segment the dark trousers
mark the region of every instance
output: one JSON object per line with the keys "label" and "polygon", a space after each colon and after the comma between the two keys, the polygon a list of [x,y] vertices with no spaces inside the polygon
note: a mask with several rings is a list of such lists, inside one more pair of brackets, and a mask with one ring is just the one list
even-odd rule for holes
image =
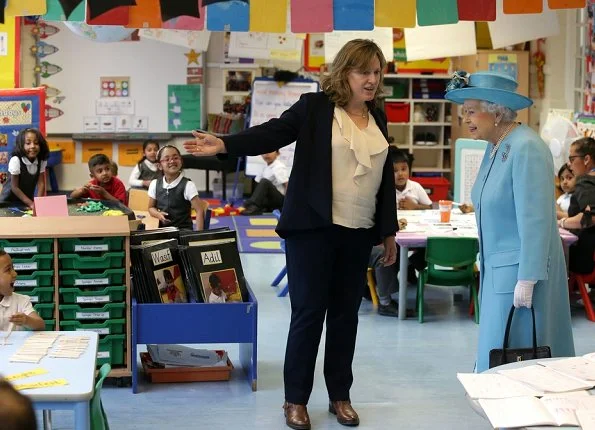
{"label": "dark trousers", "polygon": [[245,202],[245,206],[254,205],[261,209],[270,210],[281,209],[283,205],[284,197],[270,180],[262,178],[258,183],[250,198]]}
{"label": "dark trousers", "polygon": [[290,403],[307,404],[312,390],[316,358],[326,315],[326,342],[324,362],[324,375],[330,401],[350,400],[349,392],[353,381],[352,366],[358,323],[358,312],[365,283],[368,260],[372,245],[372,235],[370,230],[333,226],[328,228],[296,234],[286,239],[286,254],[290,296],[292,312],[284,365],[285,399]]}

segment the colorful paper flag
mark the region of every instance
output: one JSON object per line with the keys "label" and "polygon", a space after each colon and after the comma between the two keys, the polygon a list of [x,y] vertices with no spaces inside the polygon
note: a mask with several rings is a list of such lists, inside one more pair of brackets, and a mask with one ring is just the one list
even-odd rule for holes
{"label": "colorful paper flag", "polygon": [[346,30],[359,31],[374,30],[374,0],[334,0],[333,5],[333,16],[334,30]]}
{"label": "colorful paper flag", "polygon": [[207,7],[207,29],[211,31],[249,31],[249,5],[247,2],[235,0],[225,1],[217,1],[211,4],[212,0],[204,0]]}
{"label": "colorful paper flag", "polygon": [[333,31],[333,0],[291,0],[291,9],[290,13],[291,21],[291,31],[295,33],[321,33]]}
{"label": "colorful paper flag", "polygon": [[128,28],[161,28],[162,26],[160,0],[136,0],[136,6],[131,6],[129,12],[129,22],[125,26]]}
{"label": "colorful paper flag", "polygon": [[504,14],[528,14],[539,13],[543,12],[543,0],[503,0],[503,8]]}
{"label": "colorful paper flag", "polygon": [[586,5],[586,0],[548,0],[548,5],[550,9],[563,9],[584,8]]}
{"label": "colorful paper flag", "polygon": [[6,17],[17,16],[23,16],[42,15],[47,12],[46,0],[10,0],[6,5],[4,12]]}
{"label": "colorful paper flag", "polygon": [[286,33],[287,28],[287,4],[286,0],[250,0],[250,32]]}
{"label": "colorful paper flag", "polygon": [[495,21],[496,17],[496,0],[458,0],[458,12],[459,20],[464,21]]}
{"label": "colorful paper flag", "polygon": [[458,12],[457,0],[417,0],[417,20],[419,26],[425,26],[451,24],[457,23],[459,19]]}
{"label": "colorful paper flag", "polygon": [[136,0],[87,0],[87,14],[86,23],[90,25],[127,25],[129,21],[129,14],[130,6],[136,5]]}
{"label": "colorful paper flag", "polygon": [[47,0],[47,12],[43,17],[44,21],[71,21],[82,22],[85,20],[86,8],[86,4],[85,0]]}
{"label": "colorful paper flag", "polygon": [[[405,28],[412,28],[416,26],[416,0],[375,0],[375,26],[380,27]],[[395,12],[398,6],[398,13]]]}

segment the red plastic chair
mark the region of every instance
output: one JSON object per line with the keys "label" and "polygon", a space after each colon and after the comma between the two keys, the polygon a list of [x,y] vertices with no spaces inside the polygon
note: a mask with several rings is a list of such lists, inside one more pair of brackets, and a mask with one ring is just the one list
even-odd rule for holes
{"label": "red plastic chair", "polygon": [[[569,283],[568,281],[569,294],[571,297],[577,287],[581,296],[585,309],[586,316],[588,320],[595,322],[595,312],[586,288],[586,283],[595,287],[595,269],[590,274],[582,274],[571,272],[569,274]],[[595,260],[595,253],[594,255],[594,262]]]}

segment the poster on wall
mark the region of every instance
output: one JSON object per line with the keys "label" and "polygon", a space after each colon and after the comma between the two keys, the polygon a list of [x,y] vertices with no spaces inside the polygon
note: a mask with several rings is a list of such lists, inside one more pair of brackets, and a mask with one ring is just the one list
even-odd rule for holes
{"label": "poster on wall", "polygon": [[190,131],[202,128],[201,97],[202,85],[168,85],[168,102],[167,106],[168,114],[168,131],[175,131],[179,132],[186,131]]}
{"label": "poster on wall", "polygon": [[488,54],[488,70],[491,71],[500,73],[509,76],[515,80],[517,80],[518,71],[517,60],[517,54]]}
{"label": "poster on wall", "polygon": [[0,191],[8,176],[8,163],[10,156],[15,146],[15,140],[21,131],[30,128],[34,128],[39,129],[45,136],[45,90],[42,88],[34,88],[32,89],[0,89]]}

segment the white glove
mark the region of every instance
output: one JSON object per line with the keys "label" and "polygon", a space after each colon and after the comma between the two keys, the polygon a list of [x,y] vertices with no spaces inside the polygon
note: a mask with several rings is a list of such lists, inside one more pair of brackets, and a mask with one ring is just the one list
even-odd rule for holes
{"label": "white glove", "polygon": [[514,294],[513,303],[515,308],[524,307],[531,308],[532,304],[532,299],[534,286],[537,281],[532,281],[518,280],[514,290]]}

